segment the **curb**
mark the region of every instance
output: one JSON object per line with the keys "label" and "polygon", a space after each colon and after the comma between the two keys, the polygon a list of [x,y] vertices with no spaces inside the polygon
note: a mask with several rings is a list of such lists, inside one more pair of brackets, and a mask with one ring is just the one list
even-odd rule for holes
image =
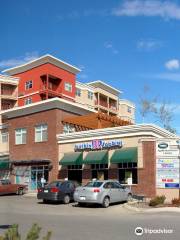
{"label": "curb", "polygon": [[23,195],[25,196],[23,197],[37,197],[37,193],[27,193]]}
{"label": "curb", "polygon": [[178,207],[165,207],[157,208],[147,209],[139,208],[132,206],[132,203],[131,205],[127,203],[123,205],[124,208],[135,212],[148,213],[158,213],[165,212],[180,213],[180,208]]}

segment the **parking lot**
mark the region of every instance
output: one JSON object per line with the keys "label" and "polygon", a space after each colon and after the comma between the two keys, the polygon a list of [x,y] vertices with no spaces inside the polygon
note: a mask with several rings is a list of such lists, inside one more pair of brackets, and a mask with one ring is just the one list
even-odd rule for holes
{"label": "parking lot", "polygon": [[52,236],[52,240],[59,240],[61,239],[66,240],[100,239],[107,240],[111,239],[115,240],[124,239],[122,240],[138,239],[141,237],[134,235],[135,228],[140,226],[146,228],[164,228],[173,229],[173,233],[165,236],[162,233],[161,235],[151,234],[142,236],[141,239],[179,239],[179,230],[180,214],[175,213],[147,214],[132,212],[124,208],[122,203],[111,206],[107,209],[102,208],[97,206],[79,207],[74,203],[66,205],[60,204],[44,204],[36,199],[35,197],[17,196],[0,196],[0,233],[2,233],[6,227],[6,225],[10,225],[15,223],[19,223],[20,230],[24,235],[33,223],[37,223],[43,228],[42,232],[43,236],[47,230],[51,230],[53,234]]}

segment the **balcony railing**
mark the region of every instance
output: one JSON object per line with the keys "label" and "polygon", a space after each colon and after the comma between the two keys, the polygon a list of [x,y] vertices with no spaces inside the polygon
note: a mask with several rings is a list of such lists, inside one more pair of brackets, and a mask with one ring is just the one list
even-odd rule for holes
{"label": "balcony railing", "polygon": [[57,91],[57,85],[54,86],[50,85],[47,87],[46,85],[42,84],[40,86],[40,94],[44,94],[48,93],[48,95],[57,96],[61,97],[63,95]]}

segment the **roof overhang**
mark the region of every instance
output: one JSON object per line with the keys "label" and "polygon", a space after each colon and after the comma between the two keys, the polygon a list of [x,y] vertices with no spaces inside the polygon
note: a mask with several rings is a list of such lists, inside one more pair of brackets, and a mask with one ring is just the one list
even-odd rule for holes
{"label": "roof overhang", "polygon": [[100,88],[106,91],[118,96],[121,92],[122,94],[122,91],[118,90],[115,88],[111,86],[100,80],[96,80],[98,81],[93,81],[86,84],[92,86],[95,88]]}
{"label": "roof overhang", "polygon": [[97,112],[95,110],[89,109],[77,103],[71,102],[67,100],[59,98],[53,98],[51,99],[50,99],[35,103],[20,107],[17,107],[7,110],[1,112],[1,115],[9,119],[22,116],[36,113],[53,109],[57,109],[64,110],[64,111],[74,113],[79,115],[83,115],[88,114],[93,112]]}
{"label": "roof overhang", "polygon": [[19,78],[18,77],[14,77],[0,74],[0,82],[6,84],[8,84],[17,86],[19,81]]}
{"label": "roof overhang", "polygon": [[180,137],[156,125],[152,124],[139,124],[135,125],[131,125],[118,127],[113,127],[109,128],[92,130],[86,131],[77,132],[66,134],[61,134],[57,135],[57,139],[59,144],[68,143],[72,143],[86,141],[90,141],[96,139],[109,139],[118,138],[129,137],[150,138],[158,139],[161,138],[166,138],[171,139],[180,140]]}
{"label": "roof overhang", "polygon": [[81,70],[78,68],[63,61],[51,55],[47,54],[47,55],[42,56],[34,60],[28,62],[24,64],[20,65],[16,67],[10,68],[3,71],[1,72],[6,73],[10,75],[13,75],[21,73],[27,71],[31,69],[47,63],[50,63],[58,67],[68,71],[74,74],[76,74],[80,72]]}

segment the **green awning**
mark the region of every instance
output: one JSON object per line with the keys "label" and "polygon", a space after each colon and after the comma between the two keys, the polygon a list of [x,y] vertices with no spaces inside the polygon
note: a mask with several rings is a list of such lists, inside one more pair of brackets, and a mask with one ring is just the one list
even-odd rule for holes
{"label": "green awning", "polygon": [[91,151],[93,152],[89,152],[83,161],[84,164],[107,164],[108,162],[108,151]]}
{"label": "green awning", "polygon": [[110,161],[112,162],[110,163],[124,163],[133,162],[137,162],[137,148],[135,147],[131,147],[133,148],[124,148],[117,150],[116,149],[112,156]]}
{"label": "green awning", "polygon": [[64,166],[73,165],[81,165],[82,163],[82,153],[80,152],[73,152],[71,153],[65,153],[63,157],[60,161],[59,164]]}
{"label": "green awning", "polygon": [[0,156],[0,170],[8,170],[9,168],[9,156]]}

